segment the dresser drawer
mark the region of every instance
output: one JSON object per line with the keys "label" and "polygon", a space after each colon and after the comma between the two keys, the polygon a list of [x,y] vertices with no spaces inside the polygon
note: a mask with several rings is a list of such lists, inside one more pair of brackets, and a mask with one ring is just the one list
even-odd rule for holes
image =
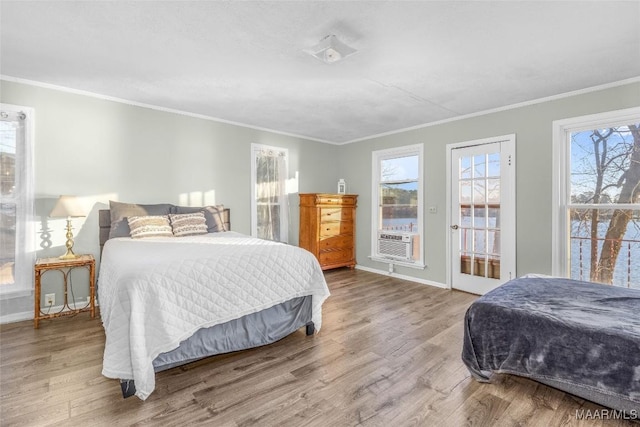
{"label": "dresser drawer", "polygon": [[320,208],[320,222],[322,223],[332,221],[351,221],[353,218],[353,208],[347,208],[343,209],[341,208]]}
{"label": "dresser drawer", "polygon": [[354,244],[354,239],[353,235],[337,235],[339,236],[328,237],[320,239],[318,243],[318,250],[321,252],[330,250],[335,249],[340,250],[353,248]]}
{"label": "dresser drawer", "polygon": [[345,249],[343,250],[339,250],[323,252],[319,253],[319,262],[321,266],[351,261],[353,258],[353,249]]}
{"label": "dresser drawer", "polygon": [[323,270],[344,267],[354,268],[356,264],[355,255],[355,228],[357,202],[358,194],[306,193],[300,193],[300,211],[299,246],[310,251],[318,260]]}
{"label": "dresser drawer", "polygon": [[356,206],[356,196],[324,195],[316,195],[316,203],[319,205],[330,205],[351,206]]}
{"label": "dresser drawer", "polygon": [[321,223],[319,228],[319,234],[321,239],[327,237],[336,236],[346,234],[352,235],[354,230],[353,222],[342,221],[333,222]]}

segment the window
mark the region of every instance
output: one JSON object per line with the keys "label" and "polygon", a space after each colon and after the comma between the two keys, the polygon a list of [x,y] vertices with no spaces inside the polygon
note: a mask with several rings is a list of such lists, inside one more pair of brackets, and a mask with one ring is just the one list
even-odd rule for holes
{"label": "window", "polygon": [[423,149],[421,144],[373,152],[372,225],[372,260],[423,268],[422,241],[424,231],[422,207],[423,189],[423,174],[422,167]]}
{"label": "window", "polygon": [[279,148],[256,144],[252,144],[252,236],[275,241],[287,242],[288,236],[288,207],[286,189],[288,149]]}
{"label": "window", "polygon": [[640,107],[608,113],[554,122],[554,144],[556,148],[554,185],[557,214],[554,218],[554,235],[557,240],[554,245],[554,274],[582,280],[640,289]]}
{"label": "window", "polygon": [[34,239],[32,217],[33,213],[32,129],[33,114],[32,110],[2,103],[0,114],[0,267],[0,294],[31,291],[32,287],[32,273],[34,250],[32,243]]}

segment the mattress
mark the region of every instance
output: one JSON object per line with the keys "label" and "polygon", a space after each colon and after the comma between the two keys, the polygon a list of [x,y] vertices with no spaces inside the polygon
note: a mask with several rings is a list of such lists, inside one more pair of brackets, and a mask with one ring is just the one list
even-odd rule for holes
{"label": "mattress", "polygon": [[321,330],[322,320],[321,307],[329,293],[322,271],[313,254],[294,246],[254,238],[233,232],[226,232],[181,238],[172,237],[143,239],[121,238],[111,239],[105,244],[102,259],[98,292],[106,338],[102,375],[112,378],[135,380],[137,397],[145,400],[155,387],[155,379],[153,362],[160,354],[170,352],[199,330],[228,322],[299,297],[311,296],[311,318],[317,331]]}

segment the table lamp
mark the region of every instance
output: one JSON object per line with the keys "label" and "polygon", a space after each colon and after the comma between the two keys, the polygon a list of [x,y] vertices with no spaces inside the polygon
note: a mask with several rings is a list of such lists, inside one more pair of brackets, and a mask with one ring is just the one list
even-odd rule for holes
{"label": "table lamp", "polygon": [[87,215],[83,207],[76,196],[61,195],[57,201],[49,216],[56,218],[67,217],[66,237],[67,239],[66,244],[67,252],[58,258],[66,260],[78,258],[78,256],[73,252],[72,248],[74,243],[71,222],[71,217],[83,217]]}

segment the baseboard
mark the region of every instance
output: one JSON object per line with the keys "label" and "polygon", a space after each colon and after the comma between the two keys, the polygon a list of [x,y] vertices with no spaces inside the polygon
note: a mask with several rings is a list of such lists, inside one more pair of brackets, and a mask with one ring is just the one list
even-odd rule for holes
{"label": "baseboard", "polygon": [[[34,310],[29,310],[29,311],[13,313],[8,314],[4,315],[0,315],[0,324],[14,323],[34,319]],[[54,306],[48,311],[51,313],[56,313],[61,311],[65,312],[71,310],[65,307],[64,311],[62,306]],[[98,307],[97,301],[95,306]]]}
{"label": "baseboard", "polygon": [[33,310],[24,312],[12,313],[4,315],[0,315],[0,324],[3,324],[19,322],[27,320],[33,320],[34,314]]}
{"label": "baseboard", "polygon": [[377,274],[396,278],[409,281],[427,285],[436,287],[444,289],[450,289],[448,285],[438,282],[428,280],[406,275],[400,274],[394,272],[390,274],[388,271],[371,268],[360,265],[356,265],[356,269],[365,271]]}

